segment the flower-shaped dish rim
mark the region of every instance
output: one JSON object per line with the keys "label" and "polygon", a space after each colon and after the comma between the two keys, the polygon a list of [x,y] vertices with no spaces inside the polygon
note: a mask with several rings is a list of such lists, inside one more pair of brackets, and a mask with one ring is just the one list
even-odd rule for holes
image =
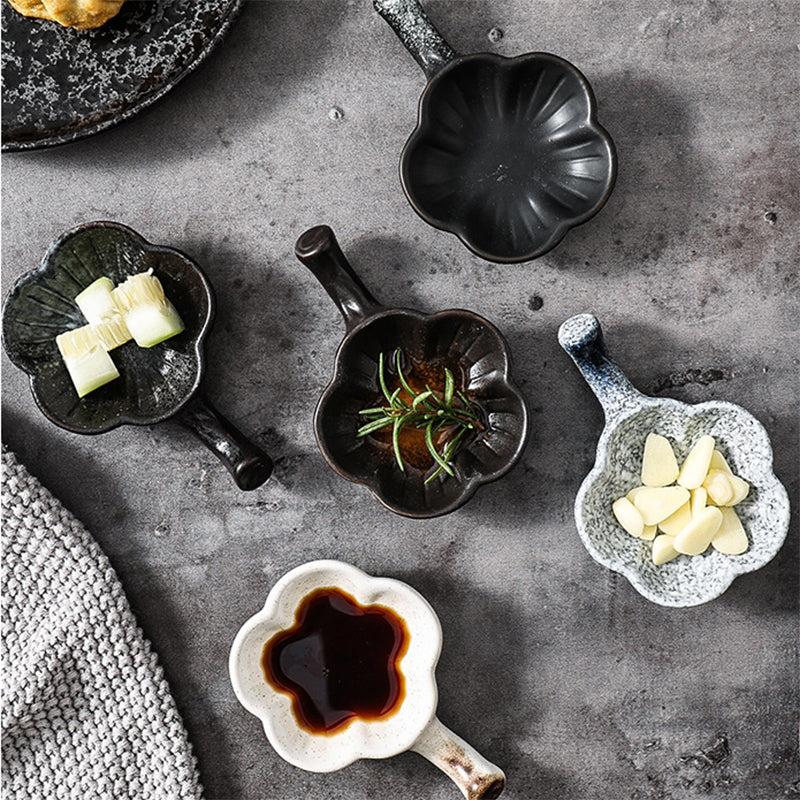
{"label": "flower-shaped dish rim", "polygon": [[[708,602],[722,595],[739,575],[755,571],[766,565],[778,553],[788,533],[790,510],[788,495],[785,488],[774,473],[772,450],[768,434],[761,423],[744,408],[731,402],[714,400],[691,404],[671,398],[657,398],[641,395],[637,406],[627,410],[604,427],[597,444],[595,464],[582,483],[576,496],[574,510],[577,529],[583,543],[593,559],[606,568],[623,575],[642,596],[659,605],[679,608],[695,606]],[[604,476],[610,467],[607,462],[609,441],[623,423],[649,409],[665,409],[691,418],[709,411],[719,411],[745,415],[762,440],[768,455],[755,488],[771,490],[778,496],[783,514],[781,521],[775,523],[779,531],[762,561],[746,566],[736,562],[736,556],[721,556],[721,561],[728,566],[719,576],[719,582],[711,590],[678,600],[671,599],[657,592],[643,578],[642,574],[635,566],[621,558],[607,558],[597,549],[589,532],[584,513],[587,497],[597,480]],[[609,498],[609,509],[614,498]]]}
{"label": "flower-shaped dish rim", "polygon": [[[474,312],[462,309],[447,309],[433,313],[425,313],[410,308],[383,308],[383,309],[365,319],[348,332],[340,344],[335,357],[334,375],[321,395],[314,412],[314,430],[318,446],[326,461],[339,475],[347,480],[367,488],[384,507],[397,514],[416,519],[432,518],[453,512],[470,500],[480,486],[493,482],[504,476],[516,465],[525,449],[530,433],[530,417],[524,395],[511,378],[511,357],[509,345],[501,332],[494,324]],[[502,371],[503,383],[508,393],[518,401],[522,416],[522,431],[513,454],[503,466],[493,472],[475,476],[463,483],[461,492],[447,505],[430,512],[395,506],[374,486],[367,481],[343,469],[328,446],[321,431],[325,408],[338,391],[349,382],[343,366],[343,354],[360,331],[377,320],[393,315],[400,315],[411,318],[418,324],[431,325],[448,316],[469,317],[485,328],[498,341],[497,358],[503,357],[497,371]]]}
{"label": "flower-shaped dish rim", "polygon": [[[602,209],[613,191],[617,174],[617,153],[612,137],[597,119],[597,102],[590,84],[581,71],[565,59],[547,52],[535,51],[511,57],[487,52],[459,55],[449,63],[428,83],[419,100],[416,127],[407,140],[401,154],[399,170],[401,182],[408,201],[416,213],[427,223],[437,229],[453,234],[473,253],[482,259],[496,263],[520,263],[536,259],[555,248],[570,230],[588,221]],[[592,208],[575,217],[563,220],[553,228],[552,232],[542,245],[532,250],[512,256],[499,256],[475,244],[462,224],[456,224],[436,217],[429,213],[418,199],[413,188],[413,182],[408,173],[411,153],[424,141],[433,122],[429,113],[432,92],[441,77],[471,61],[483,60],[494,62],[500,69],[512,69],[515,63],[535,59],[547,59],[574,75],[583,91],[586,102],[586,126],[605,144],[608,154],[608,173],[604,190]]]}
{"label": "flower-shaped dish rim", "polygon": [[[144,426],[160,422],[172,417],[191,400],[198,390],[205,371],[202,347],[213,321],[215,310],[215,300],[212,288],[202,269],[186,254],[175,248],[150,243],[136,231],[124,224],[113,221],[95,221],[82,224],[63,233],[50,245],[39,266],[22,275],[14,284],[6,296],[2,309],[2,333],[5,350],[12,363],[28,375],[32,395],[37,405],[46,418],[58,426],[73,433],[93,435],[107,432],[125,424]],[[42,378],[38,365],[19,355],[9,344],[6,332],[7,313],[24,287],[40,280],[54,269],[51,261],[59,249],[75,236],[94,229],[109,229],[116,230],[125,235],[144,253],[164,253],[184,261],[196,276],[206,295],[208,305],[207,312],[198,332],[193,339],[192,347],[197,364],[192,387],[181,401],[162,413],[146,419],[132,417],[122,414],[97,427],[90,429],[74,425],[56,417],[45,407],[41,398],[38,383]],[[83,399],[91,401],[91,394]]]}
{"label": "flower-shaped dish rim", "polygon": [[[237,700],[261,721],[268,740],[280,756],[297,767],[314,772],[328,772],[340,769],[362,758],[387,758],[408,750],[436,714],[438,691],[435,672],[442,646],[442,631],[438,617],[428,601],[416,589],[398,579],[373,576],[348,563],[327,559],[303,563],[282,576],[269,592],[263,608],[247,620],[236,635],[229,655],[229,673]],[[404,697],[399,707],[387,718],[368,722],[356,718],[340,731],[329,735],[318,735],[305,731],[297,724],[289,694],[278,691],[267,683],[261,665],[262,650],[272,636],[295,625],[297,607],[313,590],[330,587],[342,589],[363,606],[376,605],[387,607],[399,615],[407,627],[409,646],[400,663],[405,685]]]}

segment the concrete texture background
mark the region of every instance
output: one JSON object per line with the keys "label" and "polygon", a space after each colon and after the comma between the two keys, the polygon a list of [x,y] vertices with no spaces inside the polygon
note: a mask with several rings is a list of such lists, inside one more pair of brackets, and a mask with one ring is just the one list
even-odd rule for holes
{"label": "concrete texture background", "polygon": [[[642,392],[694,402],[721,398],[743,405],[764,423],[774,443],[776,471],[798,509],[798,366],[800,362],[799,17],[796,1],[712,0],[429,0],[429,14],[457,50],[514,54],[537,49],[561,54],[587,74],[619,154],[619,181],[606,207],[544,258],[525,265],[492,266],[469,254],[453,237],[426,226],[408,206],[398,182],[397,158],[414,121],[424,76],[367,0],[269,0],[248,3],[220,51],[158,104],[118,128],[63,148],[3,157],[3,288],[38,264],[50,242],[65,229],[96,218],[129,224],[150,241],[177,246],[203,264],[217,291],[219,312],[208,346],[207,392],[220,409],[277,458],[274,479],[254,493],[240,493],[212,455],[176,424],[120,429],[96,438],[75,436],[48,424],[31,399],[26,378],[3,357],[3,440],[88,527],[116,566],[140,623],[159,655],[193,741],[208,798],[454,798],[458,790],[414,753],[318,776],[289,767],[270,749],[256,720],[239,706],[228,683],[226,659],[235,632],[286,570],[311,558],[334,557],[409,582],[428,597],[444,625],[444,646],[439,671],[441,719],[507,771],[510,798],[718,798],[750,800],[798,796],[798,526],[796,512],[783,550],[762,571],[738,578],[721,599],[682,611],[657,607],[589,558],[575,532],[572,498],[591,465],[603,420],[599,406],[556,341],[557,326],[570,315],[591,309],[601,320],[612,355]],[[331,225],[364,281],[385,303],[422,309],[468,307],[496,322],[510,340],[517,378],[532,409],[533,435],[520,465],[453,515],[421,523],[395,516],[326,467],[315,445],[310,418],[345,327],[328,296],[291,254],[298,233],[322,221]],[[496,44],[487,35],[495,26],[505,34]]]}

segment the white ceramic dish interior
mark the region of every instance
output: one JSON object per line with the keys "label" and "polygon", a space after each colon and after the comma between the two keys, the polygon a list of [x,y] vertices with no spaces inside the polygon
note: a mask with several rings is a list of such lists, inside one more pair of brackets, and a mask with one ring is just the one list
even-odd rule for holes
{"label": "white ceramic dish interior", "polygon": [[[489,799],[499,796],[506,784],[503,772],[478,754],[473,748],[442,725],[436,717],[438,695],[435,672],[442,644],[441,624],[431,606],[416,590],[398,580],[373,577],[346,563],[323,559],[301,565],[283,576],[269,593],[264,608],[248,620],[236,636],[229,658],[230,677],[237,697],[244,707],[262,721],[267,738],[280,756],[295,766],[314,772],[327,772],[340,769],[360,758],[386,758],[411,749],[420,753],[450,776],[469,800]],[[391,609],[405,622],[410,643],[398,667],[405,678],[405,696],[396,712],[377,721],[354,720],[340,732],[324,735],[310,733],[299,726],[294,715],[290,695],[274,690],[266,681],[261,663],[264,646],[276,633],[293,627],[298,607],[310,593],[323,588],[338,588],[351,596],[362,606],[378,605]]]}
{"label": "white ceramic dish interior", "polygon": [[[598,320],[588,313],[568,319],[558,331],[559,343],[570,355],[602,405],[606,423],[598,443],[595,465],[581,486],[575,501],[575,516],[579,534],[592,557],[601,564],[624,575],[643,596],[660,605],[678,607],[698,605],[720,596],[738,575],[759,569],[776,555],[787,534],[790,513],[787,492],[773,473],[772,450],[765,429],[751,414],[735,404],[714,401],[691,405],[672,399],[647,397],[635,389],[618,366],[608,358]],[[671,440],[678,462],[682,463],[693,443],[704,433],[712,436],[734,472],[752,484],[749,496],[736,508],[749,539],[749,549],[741,555],[727,556],[711,548],[700,556],[682,556],[658,567],[651,562],[649,542],[633,538],[618,525],[611,508],[613,501],[641,483],[640,474],[645,437],[653,431]]]}

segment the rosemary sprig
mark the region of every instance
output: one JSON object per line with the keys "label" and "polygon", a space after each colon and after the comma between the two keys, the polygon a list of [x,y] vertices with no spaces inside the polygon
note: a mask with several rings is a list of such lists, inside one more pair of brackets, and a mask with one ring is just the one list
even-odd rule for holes
{"label": "rosemary sprig", "polygon": [[[474,407],[461,391],[456,390],[453,373],[448,369],[444,369],[445,384],[443,393],[439,394],[427,384],[424,391],[416,392],[410,386],[402,370],[402,355],[399,349],[396,353],[396,368],[399,385],[393,392],[388,391],[383,353],[378,358],[378,381],[382,394],[389,405],[364,409],[358,413],[368,419],[358,430],[356,436],[360,438],[386,428],[392,427],[392,444],[397,464],[401,471],[405,471],[400,446],[400,433],[404,426],[411,425],[424,431],[425,445],[438,468],[425,480],[426,484],[444,472],[451,476],[455,475],[451,462],[454,453],[459,442],[468,431],[483,430],[483,425]],[[454,432],[444,443],[440,453],[433,438],[445,427],[453,428]],[[403,389],[410,399],[405,399],[400,396]]]}

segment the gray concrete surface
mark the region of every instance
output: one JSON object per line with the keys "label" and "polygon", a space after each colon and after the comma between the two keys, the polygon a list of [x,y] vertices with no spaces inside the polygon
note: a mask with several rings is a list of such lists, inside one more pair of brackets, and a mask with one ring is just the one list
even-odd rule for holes
{"label": "gray concrete surface", "polygon": [[[596,90],[601,119],[616,141],[620,159],[618,184],[607,206],[550,254],[528,265],[492,266],[472,256],[452,237],[427,227],[410,209],[398,184],[397,157],[414,123],[423,74],[365,0],[268,0],[248,4],[220,51],[156,106],[116,129],[61,149],[3,157],[3,286],[38,264],[49,243],[64,230],[91,219],[113,219],[190,253],[207,269],[219,297],[218,319],[208,345],[208,393],[218,406],[278,459],[274,480],[253,494],[240,493],[210,453],[172,423],[81,438],[51,426],[35,408],[24,376],[3,356],[3,439],[32,471],[83,520],[114,563],[140,622],[159,654],[194,744],[208,798],[455,798],[456,787],[414,753],[321,776],[299,771],[278,758],[229,688],[226,661],[231,638],[283,572],[306,560],[330,556],[407,581],[425,593],[441,617],[445,641],[440,666],[440,718],[508,772],[507,798],[771,800],[798,796],[798,526],[795,514],[783,551],[762,571],[739,578],[721,598],[701,607],[675,611],[654,606],[589,558],[575,531],[571,502],[591,463],[603,419],[598,405],[555,340],[557,327],[567,316],[590,309],[600,318],[613,356],[642,391],[692,402],[720,398],[742,404],[765,424],[774,444],[776,469],[797,509],[800,216],[798,185],[800,18],[796,2],[659,0],[429,0],[430,14],[457,50],[514,54],[538,48],[560,54],[583,70]],[[452,306],[470,308],[495,321],[510,339],[517,376],[532,409],[533,435],[520,465],[453,515],[422,523],[395,516],[326,467],[314,443],[310,415],[330,372],[344,324],[323,290],[292,256],[293,241],[307,226],[330,223],[358,270],[383,302],[431,311]],[[505,35],[494,44],[487,33],[497,25]]]}

